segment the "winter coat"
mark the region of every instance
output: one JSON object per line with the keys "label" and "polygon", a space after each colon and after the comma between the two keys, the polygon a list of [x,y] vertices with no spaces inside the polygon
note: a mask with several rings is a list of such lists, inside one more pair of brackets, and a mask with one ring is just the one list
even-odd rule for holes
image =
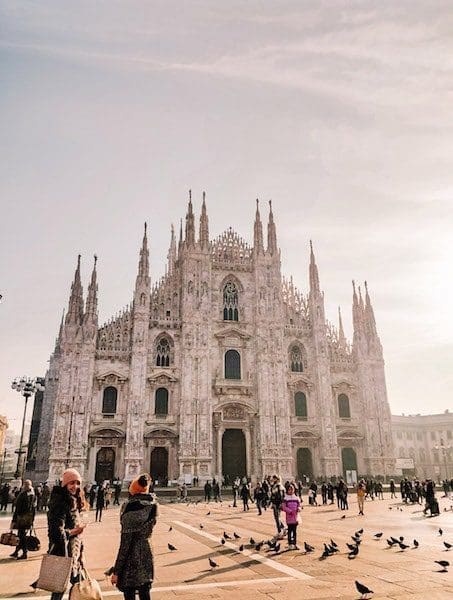
{"label": "winter coat", "polygon": [[73,558],[72,565],[73,576],[76,576],[80,570],[80,564],[83,546],[80,534],[72,537],[69,532],[81,525],[81,519],[80,514],[77,508],[76,498],[70,495],[66,487],[54,486],[51,492],[47,516],[48,522],[49,553],[54,555],[65,556],[66,553]]}
{"label": "winter coat", "polygon": [[33,524],[35,513],[35,495],[33,489],[20,492],[16,499],[14,512],[13,515],[12,520],[17,529],[29,529]]}
{"label": "winter coat", "polygon": [[277,482],[272,485],[271,492],[271,501],[274,506],[279,507],[280,507],[283,500],[285,496],[285,489],[284,487],[281,483]]}
{"label": "winter coat", "polygon": [[99,487],[96,498],[96,508],[104,508],[105,506],[105,491],[103,487]]}
{"label": "winter coat", "polygon": [[286,514],[286,523],[289,525],[298,523],[298,513],[301,505],[299,497],[295,494],[291,495],[286,494],[282,503],[281,508]]}
{"label": "winter coat", "polygon": [[157,517],[157,506],[153,494],[139,494],[131,497],[123,504],[121,516],[121,541],[113,571],[118,577],[117,587],[122,591],[128,588],[136,589],[142,585],[153,582],[154,575],[153,556],[149,540]]}

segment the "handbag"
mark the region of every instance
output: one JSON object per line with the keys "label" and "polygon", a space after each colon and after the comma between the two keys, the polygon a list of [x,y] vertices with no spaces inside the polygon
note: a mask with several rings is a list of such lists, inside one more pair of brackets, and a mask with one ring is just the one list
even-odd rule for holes
{"label": "handbag", "polygon": [[69,595],[69,600],[102,600],[102,593],[98,581],[92,578],[84,567],[81,569],[81,579],[72,586]]}
{"label": "handbag", "polygon": [[16,534],[11,531],[10,532],[6,532],[1,534],[0,539],[0,544],[10,546],[17,546],[18,544],[18,538],[17,534]]}
{"label": "handbag", "polygon": [[[72,557],[68,556],[67,546],[65,543],[65,556],[52,555],[51,553],[43,555],[38,581],[36,587],[47,591],[63,593],[65,592],[69,582],[72,568]],[[52,546],[48,552],[52,552],[53,546]]]}
{"label": "handbag", "polygon": [[36,532],[34,528],[30,529],[30,533],[26,538],[26,546],[28,551],[39,551],[41,546],[40,541],[36,534]]}

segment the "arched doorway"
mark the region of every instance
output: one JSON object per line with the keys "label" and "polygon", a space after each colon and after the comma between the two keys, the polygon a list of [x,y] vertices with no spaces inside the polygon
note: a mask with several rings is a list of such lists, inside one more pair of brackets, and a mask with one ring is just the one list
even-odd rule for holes
{"label": "arched doorway", "polygon": [[313,477],[313,467],[312,454],[310,448],[304,447],[297,449],[297,467],[298,477],[301,481],[305,477],[311,480]]}
{"label": "arched doorway", "polygon": [[350,447],[343,447],[342,450],[342,457],[343,473],[346,474],[346,471],[353,471],[357,472],[357,458],[356,453],[354,449]]}
{"label": "arched doorway", "polygon": [[158,480],[160,486],[163,482],[164,486],[168,480],[168,462],[169,456],[167,447],[156,447],[151,451],[150,469],[150,473],[154,481]]}
{"label": "arched doorway", "polygon": [[226,429],[222,438],[222,473],[224,477],[228,476],[231,481],[237,476],[242,477],[247,475],[246,456],[246,445],[244,433],[241,429]]}
{"label": "arched doorway", "polygon": [[101,447],[97,454],[96,459],[95,482],[101,483],[107,480],[112,482],[114,477],[115,461],[115,450],[110,447]]}

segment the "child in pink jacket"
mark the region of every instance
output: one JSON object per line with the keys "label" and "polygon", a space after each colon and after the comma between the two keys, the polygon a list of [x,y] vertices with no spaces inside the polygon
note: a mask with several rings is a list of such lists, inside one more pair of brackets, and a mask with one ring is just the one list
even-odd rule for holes
{"label": "child in pink jacket", "polygon": [[285,512],[286,518],[288,537],[288,550],[294,550],[298,549],[296,544],[297,532],[297,528],[299,520],[299,515],[301,503],[299,498],[295,493],[295,489],[293,485],[289,484],[286,494],[282,503],[281,509]]}

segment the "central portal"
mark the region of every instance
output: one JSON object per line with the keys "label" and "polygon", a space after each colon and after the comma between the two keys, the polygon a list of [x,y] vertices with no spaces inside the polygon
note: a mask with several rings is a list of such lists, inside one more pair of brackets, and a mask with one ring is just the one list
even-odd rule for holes
{"label": "central portal", "polygon": [[151,455],[150,474],[154,481],[158,481],[159,485],[167,486],[168,476],[168,451],[166,447],[156,447],[152,450]]}
{"label": "central portal", "polygon": [[244,433],[241,429],[226,429],[222,438],[222,473],[224,477],[228,477],[230,481],[238,476],[242,478],[247,475],[246,456],[246,445]]}

